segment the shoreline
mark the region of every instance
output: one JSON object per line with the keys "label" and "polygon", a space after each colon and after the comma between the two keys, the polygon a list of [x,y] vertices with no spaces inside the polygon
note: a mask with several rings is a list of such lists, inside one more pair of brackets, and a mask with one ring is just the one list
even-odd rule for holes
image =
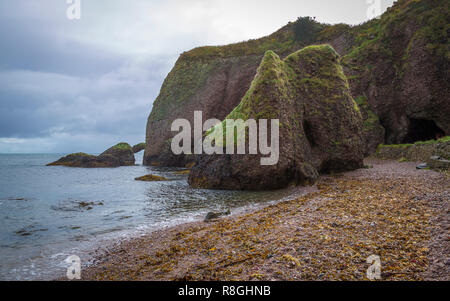
{"label": "shoreline", "polygon": [[196,221],[154,231],[136,238],[132,238],[116,242],[107,250],[100,251],[90,266],[82,268],[82,280],[367,280],[365,272],[369,266],[365,259],[374,254],[379,254],[382,262],[382,277],[386,280],[449,280],[448,239],[449,181],[446,175],[430,171],[416,171],[414,163],[405,163],[368,159],[367,164],[373,164],[373,168],[354,171],[332,176],[322,176],[314,191],[314,186],[304,190],[308,193],[298,196],[293,200],[280,200],[270,205],[237,214],[208,223]]}

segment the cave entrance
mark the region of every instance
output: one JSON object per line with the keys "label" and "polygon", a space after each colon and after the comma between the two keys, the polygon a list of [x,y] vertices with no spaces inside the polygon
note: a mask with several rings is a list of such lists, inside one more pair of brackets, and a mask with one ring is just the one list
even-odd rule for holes
{"label": "cave entrance", "polygon": [[410,121],[407,135],[404,138],[402,143],[414,143],[420,141],[426,141],[434,139],[438,139],[445,136],[445,132],[437,126],[435,122],[431,120],[419,119],[410,118],[409,121]]}

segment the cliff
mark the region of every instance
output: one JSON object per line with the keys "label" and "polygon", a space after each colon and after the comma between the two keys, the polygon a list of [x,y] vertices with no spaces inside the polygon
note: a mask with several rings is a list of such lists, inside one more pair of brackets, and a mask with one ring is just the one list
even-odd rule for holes
{"label": "cliff", "polygon": [[192,122],[195,110],[203,111],[203,118],[223,120],[241,101],[248,90],[265,51],[272,50],[283,59],[294,52],[312,44],[330,44],[342,57],[341,61],[349,81],[351,92],[359,106],[363,118],[365,149],[365,155],[375,152],[377,146],[382,143],[406,143],[430,139],[440,135],[450,135],[449,66],[450,54],[448,36],[450,14],[448,1],[442,0],[400,0],[379,18],[354,27],[343,24],[332,25],[320,24],[310,19],[301,19],[287,25],[271,35],[260,39],[224,46],[197,48],[182,54],[165,80],[148,120],[144,165],[183,166],[193,161],[190,155],[174,156],[170,150],[170,140],[174,134],[170,130],[171,121],[181,117]]}

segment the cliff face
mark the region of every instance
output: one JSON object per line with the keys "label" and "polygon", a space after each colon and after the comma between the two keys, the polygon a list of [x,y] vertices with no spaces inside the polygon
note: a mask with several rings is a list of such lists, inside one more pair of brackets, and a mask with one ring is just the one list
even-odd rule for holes
{"label": "cliff face", "polygon": [[[199,188],[246,190],[259,190],[283,188],[292,183],[301,184],[314,182],[320,172],[351,170],[362,167],[364,151],[362,140],[362,119],[358,107],[351,96],[347,80],[343,73],[339,60],[339,56],[330,45],[308,47],[292,54],[282,60],[273,51],[268,51],[264,57],[250,88],[241,102],[227,118],[233,120],[240,119],[244,120],[278,119],[280,123],[279,134],[279,158],[275,165],[262,165],[260,160],[268,156],[247,154],[237,155],[202,155],[188,177],[190,185]],[[249,135],[244,135],[248,147]],[[224,123],[224,132],[230,134]],[[271,127],[271,136],[275,130]],[[216,146],[221,142],[215,141]],[[214,131],[207,136],[214,135]]]}
{"label": "cliff face", "polygon": [[[380,20],[374,20],[352,29],[354,39],[352,42],[353,46],[343,59],[346,73],[349,78],[353,95],[365,110],[366,118],[365,127],[367,152],[373,152],[380,143],[395,144],[429,140],[450,133],[449,69],[450,51],[449,45],[450,17],[449,2],[438,0],[424,0],[420,1],[399,1],[382,16]],[[379,129],[378,120],[385,130]]]}
{"label": "cliff face", "polygon": [[223,119],[240,101],[253,78],[260,59],[259,55],[251,55],[239,57],[206,57],[191,58],[186,55],[180,58],[164,83],[160,94],[154,105],[154,108],[149,118],[147,128],[147,140],[144,158],[144,165],[184,166],[191,160],[184,155],[178,156],[173,155],[170,149],[170,139],[175,134],[170,131],[172,122],[176,119],[181,118],[188,119],[193,126],[194,111],[202,111],[204,120],[212,118]]}
{"label": "cliff face", "polygon": [[345,73],[348,77],[352,94],[359,105],[364,121],[365,154],[373,153],[380,143],[399,143],[430,139],[437,135],[450,134],[449,69],[450,54],[448,36],[450,16],[448,0],[400,0],[380,18],[355,27],[339,24],[331,26],[312,22],[311,33],[307,39],[299,39],[297,34],[298,22],[289,24],[270,36],[260,39],[219,47],[201,47],[182,54],[166,79],[148,120],[144,165],[183,166],[194,159],[189,156],[174,156],[170,150],[170,139],[175,135],[169,130],[174,119],[183,118],[192,122],[195,110],[203,111],[203,119],[224,119],[241,101],[249,87],[265,52],[271,49],[283,58],[307,45],[328,43],[341,55]]}
{"label": "cliff face", "polygon": [[204,120],[214,118],[222,120],[237,106],[248,89],[255,75],[262,57],[267,50],[274,50],[283,55],[287,55],[300,48],[305,43],[294,40],[293,24],[289,24],[275,33],[265,38],[219,47],[201,47],[182,54],[169,74],[163,84],[160,94],[156,100],[148,120],[146,141],[147,145],[144,156],[144,165],[184,166],[193,160],[187,155],[174,156],[170,150],[170,139],[175,135],[170,130],[171,125],[174,120],[180,118],[188,119],[193,125],[194,111],[202,111]]}

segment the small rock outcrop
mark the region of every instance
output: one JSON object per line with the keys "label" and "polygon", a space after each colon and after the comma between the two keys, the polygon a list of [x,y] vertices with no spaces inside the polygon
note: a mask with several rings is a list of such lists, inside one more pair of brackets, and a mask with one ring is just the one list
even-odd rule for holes
{"label": "small rock outcrop", "polygon": [[130,166],[135,164],[135,160],[133,151],[130,145],[126,143],[119,143],[98,156],[91,155],[84,153],[77,153],[71,154],[60,159],[54,162],[47,165],[48,166],[64,166],[68,167],[89,168],[112,168],[122,166]]}
{"label": "small rock outcrop", "polygon": [[119,162],[116,157],[108,156],[104,156],[100,158],[99,157],[83,153],[75,153],[66,156],[54,162],[47,165],[48,166],[64,166],[68,167],[89,168],[99,168],[116,167],[120,166]]}
{"label": "small rock outcrop", "polygon": [[137,144],[132,147],[134,153],[136,153],[140,152],[145,149],[146,145],[145,143],[139,143],[141,144]]}
{"label": "small rock outcrop", "polygon": [[103,158],[111,156],[118,159],[119,161],[120,166],[130,166],[135,165],[135,160],[134,153],[132,147],[127,143],[123,143],[123,142],[114,146],[102,153],[99,157],[100,158],[104,157]]}
{"label": "small rock outcrop", "polygon": [[[263,190],[283,188],[291,184],[306,184],[314,182],[321,172],[353,170],[363,166],[364,151],[362,131],[362,118],[358,106],[351,96],[347,80],[342,69],[339,56],[330,45],[320,45],[305,48],[281,60],[279,56],[270,50],[266,53],[249,90],[236,108],[226,119],[258,120],[263,119],[278,119],[280,124],[279,135],[279,159],[277,165],[261,166],[261,158],[268,157],[261,155],[203,155],[199,157],[189,177],[189,185],[198,188],[242,190]],[[248,145],[248,135],[246,135],[246,145]]]}

